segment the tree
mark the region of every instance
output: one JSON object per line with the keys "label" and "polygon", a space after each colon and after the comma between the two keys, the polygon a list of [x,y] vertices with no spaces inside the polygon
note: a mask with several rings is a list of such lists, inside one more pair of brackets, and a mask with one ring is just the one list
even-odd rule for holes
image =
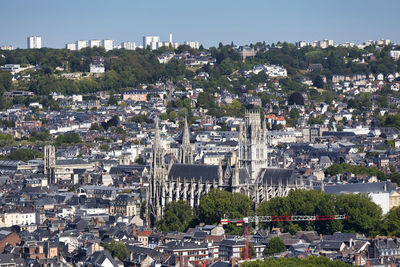
{"label": "tree", "polygon": [[324,83],[322,77],[319,75],[318,75],[314,77],[313,81],[313,85],[318,88],[322,88],[324,87]]}
{"label": "tree", "polygon": [[173,110],[168,114],[168,117],[170,121],[174,121],[176,118],[177,117],[177,113]]}
{"label": "tree", "polygon": [[166,120],[168,120],[168,114],[166,113],[161,113],[160,116],[161,119],[165,121]]}
{"label": "tree", "polygon": [[397,185],[400,185],[400,173],[396,172],[394,172],[390,174],[389,178],[391,182],[397,183]]}
{"label": "tree", "polygon": [[291,105],[304,105],[304,98],[300,92],[296,92],[292,94],[291,94],[288,99],[288,104]]}
{"label": "tree", "polygon": [[286,247],[283,241],[280,237],[274,237],[269,240],[267,245],[264,251],[264,256],[267,257],[272,256],[272,255],[286,251]]}
{"label": "tree", "polygon": [[294,120],[299,118],[300,114],[298,109],[296,108],[292,108],[290,111],[289,115],[291,119],[295,119]]}
{"label": "tree", "polygon": [[110,146],[107,144],[102,144],[99,146],[99,150],[102,151],[106,152],[110,150]]}
{"label": "tree", "polygon": [[116,127],[118,126],[120,121],[119,122],[119,117],[116,115],[113,116],[113,117],[106,122],[102,122],[101,125],[106,131],[110,128],[112,127]]}
{"label": "tree", "polygon": [[194,214],[193,210],[190,205],[187,201],[180,200],[176,202],[169,202],[165,209],[163,219],[157,222],[158,228],[162,231],[167,232],[176,231],[183,232],[187,229],[194,218]]}
{"label": "tree", "polygon": [[395,207],[391,209],[385,217],[384,220],[384,224],[383,224],[387,235],[390,236],[399,236],[400,234],[400,207]]}
{"label": "tree", "polygon": [[30,140],[30,141],[34,142],[39,141],[45,142],[43,141],[48,141],[52,140],[52,136],[50,134],[48,130],[44,130],[46,131],[39,131],[41,132],[34,131],[31,133]]}
{"label": "tree", "polygon": [[114,240],[110,241],[112,242],[105,243],[104,242],[103,247],[109,251],[113,257],[115,257],[122,261],[124,261],[129,255],[129,251],[123,242],[120,241],[118,242]]}
{"label": "tree", "polygon": [[252,215],[252,207],[253,203],[248,197],[242,194],[238,193],[231,193],[224,190],[213,189],[206,195],[202,197],[200,201],[199,212],[199,220],[208,224],[214,224],[219,223],[221,219],[225,216],[229,218],[242,218],[246,216]]}
{"label": "tree", "polygon": [[[259,204],[257,208],[257,214],[261,216],[272,215],[308,215],[312,214],[319,215],[342,214],[347,214],[347,220],[318,221],[310,222],[298,222],[296,223],[302,230],[313,229],[319,233],[326,234],[331,234],[338,231],[361,233],[369,236],[373,236],[380,233],[380,224],[382,221],[382,209],[369,199],[366,195],[360,194],[343,194],[337,196],[320,191],[310,190],[296,190],[289,193],[288,197],[276,197],[268,201],[264,201]],[[279,227],[287,231],[298,231],[298,228],[286,223],[276,222],[269,225],[273,227]]]}
{"label": "tree", "polygon": [[81,143],[81,139],[79,135],[78,134],[73,132],[68,132],[70,133],[61,134],[55,138],[55,145],[59,146],[62,145],[74,144]]}
{"label": "tree", "polygon": [[102,127],[98,125],[100,124],[96,123],[92,123],[90,129],[91,130],[102,130]]}
{"label": "tree", "polygon": [[26,149],[22,148],[22,149],[12,151],[7,157],[8,159],[15,160],[26,161],[24,162],[31,160],[41,157],[43,157],[43,154],[37,151],[32,150],[30,149]]}
{"label": "tree", "polygon": [[[252,259],[256,257],[257,256],[255,250],[254,246],[251,244],[249,244],[249,259]],[[244,259],[244,252],[245,254],[244,247],[240,254],[242,259]]]}
{"label": "tree", "polygon": [[336,205],[338,214],[346,214],[348,219],[343,221],[343,227],[346,232],[359,233],[365,234],[368,236],[373,237],[381,232],[382,209],[376,204],[369,199],[367,195],[363,194],[342,194],[337,197]]}

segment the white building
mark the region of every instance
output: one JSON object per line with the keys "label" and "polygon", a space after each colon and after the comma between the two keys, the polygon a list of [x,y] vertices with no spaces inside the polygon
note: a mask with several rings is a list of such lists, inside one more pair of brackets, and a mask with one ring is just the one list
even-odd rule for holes
{"label": "white building", "polygon": [[105,68],[103,64],[90,64],[90,73],[103,73],[105,72]]}
{"label": "white building", "polygon": [[14,46],[10,45],[2,45],[1,47],[0,45],[0,50],[9,50],[10,51],[15,49]]}
{"label": "white building", "polygon": [[148,45],[152,51],[153,50],[157,49],[157,43],[161,42],[160,41],[160,37],[158,36],[144,36],[143,39],[143,48],[146,49]]}
{"label": "white building", "polygon": [[66,49],[73,51],[77,50],[77,44],[75,43],[67,43],[65,46]]}
{"label": "white building", "polygon": [[30,212],[21,212],[14,210],[16,211],[10,212],[6,212],[2,214],[2,217],[0,221],[0,227],[10,227],[14,225],[25,225],[38,224],[39,222],[39,214],[34,211]]}
{"label": "white building", "polygon": [[100,41],[102,40],[90,40],[89,42],[89,46],[92,48],[95,47],[100,47],[102,42]]}
{"label": "white building", "polygon": [[105,49],[106,51],[113,50],[114,48],[114,40],[108,39],[106,39],[102,41],[102,45]]}
{"label": "white building", "polygon": [[39,36],[31,36],[27,38],[27,48],[30,49],[40,49],[42,47],[41,44],[41,37]]}
{"label": "white building", "polygon": [[262,71],[265,71],[266,74],[271,77],[286,77],[287,75],[287,71],[284,67],[276,65],[258,65],[253,67],[253,73],[257,74]]}
{"label": "white building", "polygon": [[393,58],[394,60],[398,60],[400,57],[400,50],[393,50],[389,51],[389,56]]}
{"label": "white building", "polygon": [[127,41],[128,42],[122,42],[121,44],[121,48],[128,50],[135,50],[136,48],[136,44],[135,42],[131,42]]}
{"label": "white building", "polygon": [[80,49],[88,47],[88,41],[86,40],[80,40],[76,41],[76,50],[80,50]]}
{"label": "white building", "polygon": [[199,49],[199,42],[197,41],[185,41],[184,44],[189,46],[194,49]]}

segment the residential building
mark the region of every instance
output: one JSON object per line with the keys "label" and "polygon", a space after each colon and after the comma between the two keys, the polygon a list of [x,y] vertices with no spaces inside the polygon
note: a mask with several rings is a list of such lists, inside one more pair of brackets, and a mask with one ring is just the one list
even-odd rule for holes
{"label": "residential building", "polygon": [[80,50],[80,49],[88,47],[88,41],[86,40],[77,40],[76,43],[76,50]]}
{"label": "residential building", "polygon": [[106,51],[113,50],[114,48],[114,40],[106,39],[102,41],[102,45]]}
{"label": "residential building", "polygon": [[90,73],[103,73],[105,72],[105,68],[103,64],[90,64]]}
{"label": "residential building", "polygon": [[89,40],[89,45],[91,48],[96,47],[100,47],[102,44],[101,40]]}
{"label": "residential building", "polygon": [[122,42],[121,44],[121,48],[128,50],[135,50],[136,48],[136,44],[137,43],[133,42],[125,41],[127,42]]}
{"label": "residential building", "polygon": [[40,49],[42,46],[41,36],[31,36],[27,38],[27,48],[30,49]]}
{"label": "residential building", "polygon": [[65,46],[66,49],[73,51],[77,50],[77,44],[75,43],[67,43]]}
{"label": "residential building", "polygon": [[199,42],[197,41],[185,41],[184,44],[189,46],[194,49],[199,49]]}
{"label": "residential building", "polygon": [[393,58],[394,60],[398,60],[400,57],[400,50],[393,50],[389,51],[389,56]]}
{"label": "residential building", "polygon": [[143,48],[145,49],[149,46],[151,50],[153,50],[157,49],[157,45],[160,41],[160,37],[158,36],[144,36],[143,39]]}

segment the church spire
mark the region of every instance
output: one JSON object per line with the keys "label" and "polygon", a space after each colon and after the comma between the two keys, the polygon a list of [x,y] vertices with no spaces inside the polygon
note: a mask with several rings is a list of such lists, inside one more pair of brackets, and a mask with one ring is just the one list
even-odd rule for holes
{"label": "church spire", "polygon": [[156,146],[160,145],[160,135],[159,126],[158,117],[156,117],[155,120],[155,134],[154,141],[153,145]]}
{"label": "church spire", "polygon": [[186,116],[185,115],[184,127],[183,131],[183,135],[182,144],[190,144],[190,140],[189,129]]}
{"label": "church spire", "polygon": [[180,153],[179,157],[180,159],[180,163],[185,164],[193,164],[193,153],[192,148],[190,142],[190,133],[187,121],[187,118],[185,117],[183,132],[182,139],[182,143],[180,149]]}

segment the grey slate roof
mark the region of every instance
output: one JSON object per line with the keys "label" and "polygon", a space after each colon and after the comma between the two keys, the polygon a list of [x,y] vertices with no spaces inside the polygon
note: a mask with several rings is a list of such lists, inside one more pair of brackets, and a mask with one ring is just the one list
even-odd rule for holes
{"label": "grey slate roof", "polygon": [[262,170],[261,175],[263,183],[278,186],[279,184],[284,185],[291,184],[295,184],[295,178],[296,180],[295,174],[293,169],[272,168],[266,168]]}
{"label": "grey slate roof", "polygon": [[218,166],[216,165],[207,165],[187,164],[173,164],[169,173],[169,178],[171,178],[175,179],[179,177],[182,179],[191,179],[193,178],[197,180],[201,178],[204,180],[209,180],[207,181],[212,182],[214,180],[218,180]]}
{"label": "grey slate roof", "polygon": [[[348,184],[332,185],[328,185],[324,187],[324,191],[327,193],[331,194],[352,193],[364,193],[389,192],[395,189],[391,183],[389,182],[377,182],[375,183],[360,183]],[[386,186],[386,192],[385,189],[385,184]]]}

